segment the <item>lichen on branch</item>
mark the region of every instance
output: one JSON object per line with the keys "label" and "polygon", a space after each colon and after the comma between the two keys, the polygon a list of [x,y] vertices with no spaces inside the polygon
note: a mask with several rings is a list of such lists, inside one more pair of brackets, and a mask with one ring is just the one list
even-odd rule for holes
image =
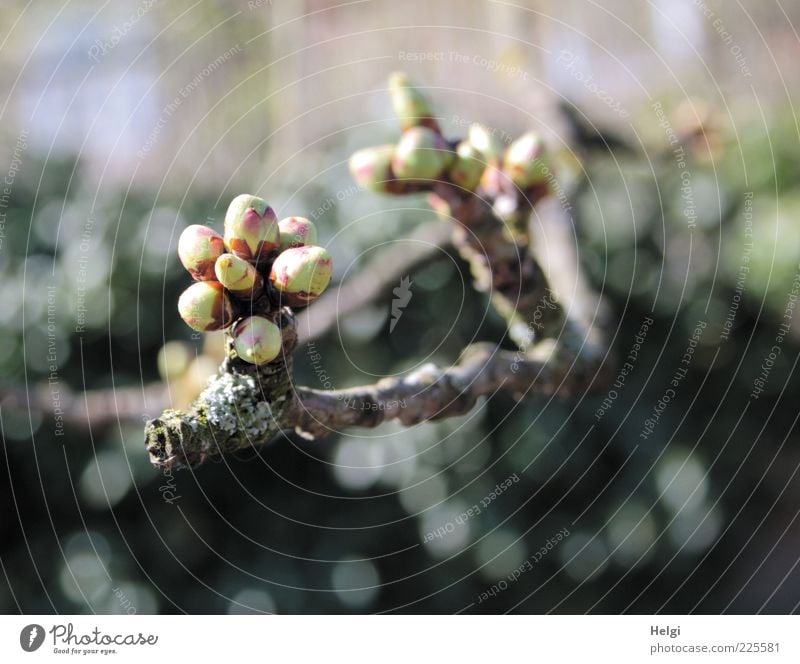
{"label": "lichen on branch", "polygon": [[259,446],[272,439],[286,427],[287,415],[295,397],[291,383],[292,367],[292,355],[297,341],[295,317],[289,308],[283,308],[276,320],[280,328],[283,353],[269,363],[257,365],[246,362],[237,356],[232,340],[228,339],[228,356],[220,367],[218,374],[210,377],[208,384],[188,410],[165,410],[161,416],[146,423],[145,430],[146,446],[152,463],[157,467],[168,468],[199,465],[209,457]]}

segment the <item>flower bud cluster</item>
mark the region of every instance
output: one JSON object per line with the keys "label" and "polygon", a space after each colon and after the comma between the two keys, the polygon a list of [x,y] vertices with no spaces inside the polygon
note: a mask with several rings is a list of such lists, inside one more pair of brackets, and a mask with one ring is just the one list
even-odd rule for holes
{"label": "flower bud cluster", "polygon": [[389,86],[393,108],[403,131],[398,142],[359,150],[351,156],[349,164],[352,175],[362,188],[381,193],[405,193],[419,190],[434,181],[448,182],[466,191],[474,191],[482,186],[486,191],[494,193],[514,188],[524,191],[547,184],[548,169],[541,139],[533,132],[524,134],[505,149],[492,132],[478,124],[472,125],[465,140],[451,142],[444,138],[429,103],[422,92],[401,72],[390,75]]}
{"label": "flower bud cluster", "polygon": [[223,236],[206,226],[191,225],[183,231],[178,244],[178,254],[183,265],[196,282],[187,288],[179,298],[178,309],[183,321],[196,331],[229,330],[237,356],[251,364],[263,364],[274,360],[281,352],[281,331],[274,321],[281,306],[305,306],[321,295],[329,283],[332,269],[331,257],[325,249],[316,245],[317,232],[313,222],[301,217],[289,217],[280,221],[265,200],[256,196],[242,194],[233,199],[225,215]]}

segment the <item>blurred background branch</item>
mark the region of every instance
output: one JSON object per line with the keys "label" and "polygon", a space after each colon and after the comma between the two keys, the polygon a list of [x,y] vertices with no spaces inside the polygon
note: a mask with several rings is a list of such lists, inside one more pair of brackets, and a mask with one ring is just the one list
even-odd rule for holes
{"label": "blurred background branch", "polygon": [[299,313],[297,317],[298,341],[300,345],[329,334],[341,318],[346,318],[391,291],[403,277],[411,273],[451,247],[451,232],[448,226],[439,219],[421,225],[409,234],[408,241],[384,249],[349,280],[327,291],[309,307]]}

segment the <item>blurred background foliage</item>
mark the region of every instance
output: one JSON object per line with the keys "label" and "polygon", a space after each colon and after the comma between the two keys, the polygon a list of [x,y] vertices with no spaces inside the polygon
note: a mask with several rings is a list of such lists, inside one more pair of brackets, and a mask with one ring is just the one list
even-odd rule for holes
{"label": "blurred background foliage", "polygon": [[[758,2],[605,2],[383,2],[272,2],[4,3],[0,9],[3,153],[9,168],[0,205],[0,309],[3,443],[0,610],[7,612],[447,612],[792,611],[800,594],[795,367],[800,324],[795,320],[758,400],[748,397],[775,340],[798,268],[800,205],[796,90],[800,7]],[[149,467],[143,446],[142,421],[160,411],[143,387],[170,378],[169,401],[177,406],[192,397],[214,365],[220,340],[194,340],[174,309],[186,279],[175,255],[178,233],[191,222],[219,227],[228,200],[241,191],[261,194],[283,215],[312,217],[341,280],[432,217],[423,198],[382,198],[354,188],[345,164],[351,151],[397,137],[384,84],[388,72],[400,68],[429,88],[448,136],[459,136],[475,120],[513,137],[532,127],[545,135],[567,195],[559,213],[574,224],[583,270],[614,311],[612,377],[648,315],[654,319],[633,370],[609,410],[596,419],[606,393],[522,404],[500,393],[467,416],[407,429],[392,425],[349,431],[312,444],[289,435],[264,449],[165,477]],[[297,382],[320,387],[320,367],[337,388],[357,384],[430,361],[449,363],[475,338],[508,344],[501,321],[469,286],[469,275],[456,256],[445,252],[411,275],[413,298],[392,334],[388,334],[391,294],[343,321],[328,336],[297,352]],[[646,441],[639,434],[680,363],[698,320],[707,322],[686,376]],[[82,390],[106,388],[108,416],[89,427],[54,416],[55,402],[80,414]],[[523,565],[564,528],[570,533],[513,583],[483,602],[479,597]],[[476,516],[459,517],[513,476],[519,477]],[[682,172],[688,171],[696,227],[687,224]],[[667,126],[686,152],[684,169],[677,165]],[[738,305],[728,338],[720,336],[735,301]],[[127,407],[140,386],[141,409]]]}

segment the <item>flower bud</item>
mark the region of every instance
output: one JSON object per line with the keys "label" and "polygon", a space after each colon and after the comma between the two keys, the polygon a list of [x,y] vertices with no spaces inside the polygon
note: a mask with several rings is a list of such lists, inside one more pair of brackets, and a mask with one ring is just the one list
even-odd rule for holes
{"label": "flower bud", "polygon": [[221,283],[213,281],[202,281],[193,284],[182,293],[179,299],[178,308],[180,314],[185,323],[195,330],[203,332],[227,328],[233,321],[233,313],[231,303]]}
{"label": "flower bud", "polygon": [[263,278],[257,271],[254,266],[245,260],[233,254],[226,253],[219,257],[215,264],[215,273],[218,281],[236,297],[241,298],[248,298],[258,295],[263,289]]}
{"label": "flower bud", "polygon": [[470,126],[467,141],[484,156],[486,164],[480,182],[488,191],[498,191],[502,177],[500,167],[503,150],[503,146],[494,133],[484,126],[476,123]]}
{"label": "flower bud", "polygon": [[280,254],[274,261],[270,275],[270,279],[275,288],[281,293],[281,297],[291,306],[302,306],[308,304],[318,297],[325,289],[330,281],[332,268],[332,260],[329,254],[324,248],[317,246],[307,246],[288,249]]}
{"label": "flower bud", "polygon": [[350,172],[359,186],[369,190],[381,193],[386,192],[393,178],[391,170],[391,163],[394,152],[395,146],[390,144],[361,149],[350,156],[349,165]]}
{"label": "flower bud", "polygon": [[283,219],[279,222],[280,240],[280,252],[290,248],[317,244],[317,230],[315,225],[309,220],[305,218],[292,216]]}
{"label": "flower bud", "polygon": [[407,76],[401,72],[394,72],[389,79],[389,87],[393,109],[400,122],[401,127],[403,131],[415,126],[424,126],[439,132],[438,124],[434,117],[428,101],[424,95],[416,86],[412,85]]}
{"label": "flower bud", "polygon": [[471,125],[468,131],[468,142],[484,156],[487,162],[500,161],[503,149],[501,143],[494,134],[488,128],[480,124],[476,123]]}
{"label": "flower bud", "polygon": [[396,177],[404,179],[423,180],[436,179],[451,161],[453,156],[441,135],[426,127],[413,127],[404,132],[396,147],[392,161],[392,169]]}
{"label": "flower bud", "polygon": [[252,263],[262,262],[270,258],[272,253],[277,250],[279,243],[279,233],[276,214],[264,199],[251,195],[243,194],[236,197],[231,203],[226,213],[224,223],[224,238],[225,244],[230,252]]}
{"label": "flower bud", "polygon": [[538,135],[530,131],[514,141],[509,147],[504,157],[503,170],[510,180],[518,187],[523,189],[546,182],[549,171],[543,157],[544,147]]}
{"label": "flower bud", "polygon": [[262,316],[252,316],[238,321],[231,332],[234,348],[239,358],[249,363],[259,365],[272,361],[280,354],[282,340],[280,328],[268,319]]}
{"label": "flower bud", "polygon": [[200,225],[189,225],[181,234],[178,244],[178,254],[181,262],[194,279],[200,281],[215,280],[214,264],[217,259],[225,250],[223,237],[209,227]]}
{"label": "flower bud", "polygon": [[476,149],[472,144],[467,141],[461,141],[457,146],[455,159],[449,170],[448,174],[450,181],[468,191],[472,191],[477,187],[486,166],[485,160],[483,154]]}

